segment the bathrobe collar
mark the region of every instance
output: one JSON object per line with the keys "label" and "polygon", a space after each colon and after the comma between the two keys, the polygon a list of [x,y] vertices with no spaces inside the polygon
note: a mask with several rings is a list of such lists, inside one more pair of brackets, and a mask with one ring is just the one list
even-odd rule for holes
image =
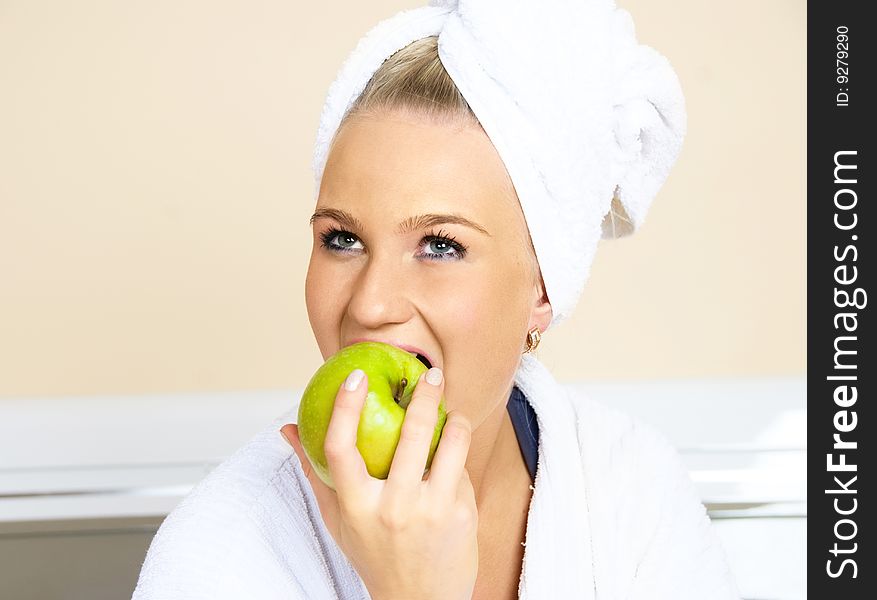
{"label": "bathrobe collar", "polygon": [[581,598],[590,600],[595,597],[595,571],[592,546],[592,532],[585,476],[576,428],[578,418],[566,391],[536,357],[525,353],[514,380],[535,410],[540,431],[538,461],[535,484],[527,520],[524,561],[519,587],[519,597],[523,599],[564,598]]}

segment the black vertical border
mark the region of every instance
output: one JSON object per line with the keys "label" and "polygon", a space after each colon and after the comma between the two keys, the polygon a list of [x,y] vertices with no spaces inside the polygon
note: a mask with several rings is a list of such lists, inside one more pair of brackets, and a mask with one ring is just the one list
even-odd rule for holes
{"label": "black vertical border", "polygon": [[[872,531],[873,495],[864,492],[875,487],[873,462],[877,454],[873,423],[877,366],[873,350],[875,331],[871,296],[874,270],[873,238],[875,234],[873,124],[876,120],[873,90],[877,64],[867,57],[874,55],[877,24],[864,15],[871,2],[808,1],[807,44],[807,248],[808,476],[807,575],[808,597],[822,599],[877,598],[877,565],[870,562],[876,538]],[[858,168],[838,171],[838,177],[848,183],[835,182],[835,161],[837,152],[849,152],[836,158]],[[829,471],[828,454],[833,462],[856,465],[855,471]],[[844,384],[856,387],[856,400],[853,404],[851,388],[835,402],[837,387]],[[836,432],[847,443],[856,442],[856,448],[834,449]],[[859,306],[837,306],[845,303],[844,290],[853,298]],[[847,27],[847,57],[840,34]],[[856,353],[837,355],[836,347]],[[829,376],[848,376],[849,380],[830,380]],[[851,208],[839,209],[834,201],[837,194],[839,203]],[[846,68],[849,81],[839,80]],[[836,359],[849,368],[835,368]],[[856,492],[840,493],[843,486]],[[856,315],[852,317],[838,317],[843,313]],[[852,511],[846,516],[837,511]]]}

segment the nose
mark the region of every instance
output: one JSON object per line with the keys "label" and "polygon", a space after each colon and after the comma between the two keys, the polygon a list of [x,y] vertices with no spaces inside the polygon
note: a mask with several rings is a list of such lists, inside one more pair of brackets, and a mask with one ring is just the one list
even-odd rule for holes
{"label": "nose", "polygon": [[349,317],[362,329],[378,329],[388,324],[403,323],[411,318],[413,310],[410,300],[410,286],[411,274],[406,275],[401,261],[390,256],[374,254],[370,255],[367,262],[353,282],[353,286],[347,311]]}

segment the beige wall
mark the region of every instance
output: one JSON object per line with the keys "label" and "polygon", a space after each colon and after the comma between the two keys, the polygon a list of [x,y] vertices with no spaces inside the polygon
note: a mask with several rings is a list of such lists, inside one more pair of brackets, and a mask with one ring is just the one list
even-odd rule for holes
{"label": "beige wall", "polygon": [[[400,9],[424,4],[419,1],[324,2],[162,1],[145,2],[0,0],[0,396],[268,388],[304,385],[321,360],[305,313],[303,283],[311,243],[307,221],[312,209],[311,147],[325,91],[349,50],[372,24]],[[560,378],[659,378],[799,374],[805,369],[805,3],[801,0],[722,2],[714,0],[623,0],[636,21],[640,39],[669,57],[681,78],[689,106],[689,133],[679,163],[655,202],[644,229],[631,239],[603,243],[576,315],[544,339],[539,355]]]}

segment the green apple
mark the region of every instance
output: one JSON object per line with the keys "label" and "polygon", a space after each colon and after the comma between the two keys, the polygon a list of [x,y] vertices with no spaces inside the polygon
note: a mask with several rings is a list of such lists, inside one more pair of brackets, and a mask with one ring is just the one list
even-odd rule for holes
{"label": "green apple", "polygon": [[[387,478],[400,435],[406,411],[420,376],[428,369],[415,355],[394,346],[378,342],[360,342],[344,348],[332,356],[317,370],[303,392],[298,412],[298,432],[302,447],[318,476],[330,488],[334,488],[324,451],[324,443],[336,396],[350,372],[358,368],[364,371],[368,378],[368,391],[358,424],[356,445],[371,476],[381,479]],[[445,402],[443,396],[438,407],[438,417],[424,472],[430,467],[446,420]]]}

